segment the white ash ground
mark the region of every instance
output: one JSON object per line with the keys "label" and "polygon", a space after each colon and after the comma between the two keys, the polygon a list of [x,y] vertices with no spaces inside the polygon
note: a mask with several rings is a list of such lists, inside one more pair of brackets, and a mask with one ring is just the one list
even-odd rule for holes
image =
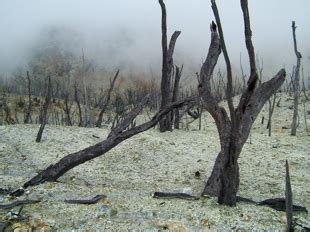
{"label": "white ash ground", "polygon": [[[199,195],[203,188],[205,177],[209,176],[219,149],[217,132],[210,116],[206,116],[206,124],[202,131],[193,130],[189,131],[179,130],[162,134],[153,129],[127,140],[101,157],[79,166],[68,172],[55,183],[47,183],[29,189],[29,198],[43,200],[38,204],[24,206],[23,214],[31,217],[29,224],[33,226],[49,228],[53,231],[133,231],[158,231],[162,229],[168,229],[172,231],[235,231],[239,230],[250,231],[284,231],[286,222],[285,213],[276,211],[270,208],[239,202],[236,207],[227,207],[218,205],[214,197],[197,201],[155,199],[150,195],[156,191],[169,191],[184,192]],[[290,130],[281,128],[290,126],[291,111],[286,107],[293,102],[282,100],[284,106],[275,109],[272,136],[268,138],[268,131],[260,124],[261,116],[257,119],[251,137],[251,142],[245,145],[239,160],[241,180],[238,195],[256,200],[260,200],[284,196],[285,160],[289,160],[294,200],[294,204],[301,204],[310,209],[310,133],[305,131],[305,126],[301,116],[297,137],[290,136]],[[40,144],[35,143],[35,137],[39,125],[14,125],[12,126],[0,126],[0,187],[18,188],[38,171],[57,161],[62,157],[103,140],[109,132],[107,129],[91,129],[72,127],[47,126]],[[94,205],[74,205],[63,203],[63,199],[90,198],[98,194],[106,194],[107,198]],[[310,216],[304,213],[299,213],[294,215],[298,223],[310,227]],[[195,178],[195,171],[201,172],[202,179]],[[0,218],[8,211],[1,210]],[[197,124],[192,124],[191,129],[197,128]],[[9,201],[5,196],[1,203]]]}

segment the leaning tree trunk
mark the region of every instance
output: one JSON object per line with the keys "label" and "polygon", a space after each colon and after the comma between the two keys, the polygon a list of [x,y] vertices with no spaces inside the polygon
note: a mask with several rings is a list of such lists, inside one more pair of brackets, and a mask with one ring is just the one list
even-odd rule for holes
{"label": "leaning tree trunk", "polygon": [[[146,105],[149,99],[149,96],[147,96],[130,112],[126,115],[122,121],[112,129],[106,140],[105,140],[94,145],[77,152],[69,154],[61,159],[56,163],[48,167],[32,178],[23,185],[23,189],[49,181],[54,181],[56,180],[68,171],[77,166],[88,161],[104,154],[123,141],[133,136],[149,129],[153,127],[161,120],[163,116],[170,112],[175,108],[179,108],[197,101],[197,97],[192,97],[178,101],[173,103],[169,103],[165,108],[157,112],[151,120],[147,122],[140,125],[129,128],[131,123],[142,110],[144,105]],[[18,190],[12,193],[11,195],[19,195],[23,193]]]}
{"label": "leaning tree trunk", "polygon": [[[245,32],[245,39],[249,57],[251,73],[245,89],[236,108],[233,106],[232,95],[232,77],[230,61],[227,52],[220,19],[215,0],[211,0],[213,10],[217,24],[217,26],[213,21],[210,27],[211,31],[211,42],[206,60],[203,65],[200,72],[200,83],[198,87],[199,92],[203,105],[211,115],[215,121],[219,135],[220,140],[221,150],[217,158],[211,174],[202,193],[203,196],[208,195],[218,196],[218,203],[232,206],[236,204],[236,196],[239,186],[239,172],[238,159],[242,149],[249,136],[251,128],[260,111],[266,102],[277,90],[281,86],[285,79],[285,73],[284,69],[280,70],[275,77],[256,88],[258,77],[256,69],[254,48],[251,39],[252,33],[250,27],[249,13],[246,0],[240,0],[244,18]],[[213,71],[222,49],[223,50],[227,71],[227,99],[230,117],[224,108],[219,106],[215,96],[211,92],[211,80]],[[218,26],[219,35],[217,31]]]}
{"label": "leaning tree trunk", "polygon": [[297,46],[295,30],[296,30],[295,21],[293,21],[292,24],[293,38],[294,44],[294,48],[295,54],[297,58],[297,64],[294,71],[294,77],[292,80],[292,84],[294,97],[293,114],[291,129],[291,134],[292,136],[296,136],[298,116],[298,112],[299,92],[299,78],[301,59],[301,53],[297,50]]}
{"label": "leaning tree trunk", "polygon": [[[165,4],[164,4],[163,0],[158,0],[161,7],[162,13],[162,51],[163,57],[162,68],[161,91],[161,110],[168,104],[172,101],[171,82],[173,66],[173,57],[174,49],[176,41],[179,36],[181,32],[179,31],[175,31],[170,40],[169,47],[168,49],[167,34],[167,25],[166,21],[167,16]],[[159,123],[160,127],[160,132],[172,131],[172,117],[171,112],[163,117]]]}

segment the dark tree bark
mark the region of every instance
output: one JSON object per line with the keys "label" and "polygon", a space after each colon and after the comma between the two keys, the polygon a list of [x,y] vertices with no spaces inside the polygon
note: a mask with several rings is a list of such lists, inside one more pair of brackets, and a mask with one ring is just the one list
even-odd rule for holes
{"label": "dark tree bark", "polygon": [[40,126],[39,130],[37,134],[36,141],[37,143],[41,142],[42,135],[46,124],[47,124],[48,120],[48,108],[50,104],[51,100],[51,88],[52,90],[51,82],[51,78],[49,75],[48,79],[47,96],[46,94],[45,102],[43,106],[42,113],[42,122]]}
{"label": "dark tree bark", "polygon": [[70,95],[68,91],[67,93],[64,94],[64,101],[65,105],[64,109],[63,109],[66,115],[66,124],[67,126],[71,126],[73,125],[71,117],[71,110],[72,104],[70,106],[69,103],[70,98],[69,100]]}
{"label": "dark tree bark", "polygon": [[144,105],[146,105],[149,99],[149,96],[147,96],[130,112],[126,115],[122,121],[111,131],[106,140],[105,140],[94,145],[77,152],[69,154],[61,159],[55,164],[51,165],[34,177],[25,183],[24,182],[23,188],[25,188],[43,183],[47,181],[55,181],[65,173],[75,167],[79,165],[104,154],[123,141],[133,136],[149,129],[155,126],[162,118],[165,115],[175,108],[182,107],[186,105],[191,104],[197,100],[196,97],[189,98],[166,105],[166,107],[157,112],[150,121],[134,127],[130,128],[128,127],[135,118],[142,110]]}
{"label": "dark tree bark", "polygon": [[294,72],[294,76],[292,80],[292,84],[294,97],[293,113],[291,129],[291,134],[292,136],[296,136],[296,134],[298,123],[298,112],[299,92],[299,77],[301,60],[302,56],[300,52],[297,50],[296,31],[295,21],[293,21],[292,24],[292,29],[294,45],[294,51],[297,58],[297,63]]}
{"label": "dark tree bark", "polygon": [[83,126],[83,119],[81,106],[79,94],[78,86],[77,82],[75,82],[74,89],[74,95],[76,103],[78,108],[79,116],[79,122],[78,126],[81,127]]}
{"label": "dark tree bark", "polygon": [[[173,91],[172,102],[176,102],[178,100],[179,96],[179,85],[182,74],[183,66],[183,64],[180,69],[177,65],[176,67],[175,70],[175,76],[174,80]],[[180,113],[178,108],[176,108],[173,113],[174,123],[174,127],[175,129],[179,129],[180,119]]]}
{"label": "dark tree bark", "polygon": [[[176,41],[179,36],[181,32],[179,31],[175,31],[172,36],[169,43],[169,47],[168,48],[167,35],[167,14],[165,5],[163,0],[158,0],[161,7],[162,13],[162,23],[161,27],[162,31],[162,49],[163,59],[162,68],[161,91],[162,98],[161,103],[161,110],[168,104],[172,101],[171,84],[172,73],[173,67],[173,55]],[[172,117],[171,113],[166,115],[165,115],[159,124],[160,126],[160,132],[172,131]]]}
{"label": "dark tree bark", "polygon": [[27,75],[28,89],[28,105],[25,116],[24,121],[25,124],[32,123],[31,114],[32,108],[31,91],[31,82],[29,74],[29,71],[27,71]]}
{"label": "dark tree bark", "polygon": [[271,136],[272,122],[272,117],[276,103],[276,92],[273,96],[273,101],[270,100],[272,99],[268,99],[268,121],[267,126],[268,132],[268,136]]}
{"label": "dark tree bark", "polygon": [[[277,90],[281,86],[285,79],[285,73],[284,69],[280,70],[275,77],[256,88],[258,77],[256,70],[254,48],[252,44],[249,14],[246,0],[241,0],[241,4],[244,20],[246,44],[249,56],[251,71],[249,79],[236,109],[234,108],[232,100],[232,83],[231,66],[226,48],[219,16],[215,0],[211,0],[213,10],[219,31],[219,35],[215,23],[211,23],[211,42],[206,60],[201,68],[200,77],[200,84],[198,88],[203,104],[206,109],[211,115],[215,121],[219,135],[221,148],[214,165],[213,170],[201,195],[209,195],[218,196],[218,203],[232,206],[236,204],[236,196],[239,186],[239,170],[238,159],[242,149],[249,136],[251,128],[257,116],[266,102]],[[223,107],[220,107],[215,97],[211,92],[211,86],[210,81],[221,50],[223,51],[227,69],[227,97],[230,116]]]}
{"label": "dark tree bark", "polygon": [[293,220],[293,197],[290,180],[289,167],[287,159],[286,162],[286,179],[285,184],[286,188],[285,189],[285,202],[286,210],[287,226],[287,230],[288,232],[292,232],[294,231]]}
{"label": "dark tree bark", "polygon": [[96,123],[96,127],[101,127],[102,122],[103,118],[103,115],[107,108],[111,98],[112,91],[113,91],[116,80],[119,74],[120,69],[119,71],[118,69],[113,79],[111,80],[110,81],[110,87],[107,94],[105,102],[101,107],[100,105],[101,110],[99,114],[98,119]]}

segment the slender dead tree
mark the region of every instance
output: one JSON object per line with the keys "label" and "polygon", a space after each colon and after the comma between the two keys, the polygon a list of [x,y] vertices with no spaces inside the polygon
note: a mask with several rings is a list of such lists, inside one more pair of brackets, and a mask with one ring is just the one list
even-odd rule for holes
{"label": "slender dead tree", "polygon": [[297,58],[297,63],[294,72],[294,76],[292,82],[292,83],[294,98],[293,113],[291,129],[291,134],[292,136],[296,136],[296,134],[298,123],[298,112],[299,92],[299,77],[301,60],[302,56],[300,52],[297,50],[296,31],[295,21],[292,21],[292,29],[294,45],[294,51]]}
{"label": "slender dead tree", "polygon": [[51,78],[49,74],[48,79],[47,94],[45,98],[45,101],[43,105],[42,112],[42,121],[38,132],[36,137],[36,141],[37,143],[41,142],[42,135],[46,124],[47,124],[48,120],[48,108],[50,104],[51,100],[52,89],[51,82]]}
{"label": "slender dead tree", "polygon": [[83,115],[82,111],[80,99],[79,90],[77,80],[74,85],[74,97],[78,108],[79,116],[79,122],[78,126],[81,127],[83,126],[83,118],[82,113]]}
{"label": "slender dead tree", "polygon": [[272,117],[276,103],[276,92],[273,96],[273,100],[271,102],[271,98],[268,99],[268,121],[267,126],[268,132],[268,136],[271,136],[272,124]]}
{"label": "slender dead tree", "polygon": [[106,98],[105,102],[101,107],[100,105],[101,110],[98,117],[96,124],[96,127],[101,127],[102,122],[103,118],[103,115],[107,108],[111,98],[112,91],[113,91],[116,80],[119,74],[119,71],[121,70],[117,70],[116,74],[115,74],[113,79],[111,80],[110,81],[110,85]]}
{"label": "slender dead tree", "polygon": [[[215,0],[211,0],[212,8],[216,21],[216,25],[213,21],[210,27],[211,31],[211,42],[207,56],[200,72],[200,83],[198,87],[199,93],[203,104],[206,109],[211,115],[215,121],[219,135],[221,150],[217,157],[211,174],[202,193],[202,196],[209,195],[218,196],[218,203],[232,206],[236,204],[236,196],[239,186],[239,172],[238,159],[242,149],[249,136],[251,128],[260,111],[266,102],[277,90],[281,86],[285,79],[285,70],[282,69],[270,80],[257,87],[258,78],[255,61],[255,53],[251,38],[252,34],[250,26],[250,21],[247,0],[241,0],[241,6],[243,15],[245,30],[245,40],[249,58],[250,68],[250,74],[246,88],[243,92],[237,107],[234,107],[232,99],[232,77],[230,61],[226,47],[219,14]],[[220,106],[211,91],[211,86],[210,82],[214,68],[221,52],[223,51],[226,64],[227,83],[226,94],[230,116],[224,108]]]}
{"label": "slender dead tree", "polygon": [[86,148],[80,151],[72,153],[64,157],[54,164],[49,166],[38,174],[25,183],[23,185],[22,189],[11,193],[11,195],[20,195],[24,193],[23,190],[31,186],[37,185],[43,183],[47,181],[51,182],[56,180],[68,171],[77,166],[90,160],[100,156],[104,154],[125,140],[135,135],[145,131],[155,126],[164,116],[170,112],[175,108],[182,107],[197,101],[197,97],[190,97],[186,99],[168,104],[165,108],[161,109],[155,114],[151,120],[147,122],[140,125],[128,128],[130,125],[137,116],[142,110],[149,100],[149,96],[147,96],[138,104],[124,117],[122,121],[115,126],[108,135],[107,139],[92,146]]}
{"label": "slender dead tree", "polygon": [[[181,33],[181,31],[175,31],[172,36],[169,43],[169,47],[168,48],[167,33],[167,14],[165,5],[163,0],[158,0],[161,7],[162,13],[162,23],[161,27],[162,31],[162,53],[163,57],[162,66],[161,92],[162,97],[161,102],[161,110],[168,104],[172,101],[171,82],[173,67],[173,55],[176,42],[177,39]],[[172,131],[172,117],[171,113],[164,116],[159,123],[160,127],[160,132]]]}
{"label": "slender dead tree", "polygon": [[27,75],[28,93],[28,107],[27,107],[25,116],[24,121],[25,124],[32,123],[31,114],[32,108],[31,91],[31,82],[29,72],[28,70],[26,74]]}

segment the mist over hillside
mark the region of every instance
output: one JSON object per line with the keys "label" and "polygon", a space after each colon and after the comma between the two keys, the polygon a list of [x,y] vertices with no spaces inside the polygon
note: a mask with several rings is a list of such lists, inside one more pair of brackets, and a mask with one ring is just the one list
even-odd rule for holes
{"label": "mist over hillside", "polygon": [[[26,69],[34,54],[39,51],[43,51],[47,47],[56,45],[65,51],[72,53],[76,57],[81,57],[83,48],[86,57],[94,62],[98,69],[114,70],[118,68],[128,71],[136,70],[140,72],[160,74],[161,66],[161,37],[160,22],[161,14],[159,5],[157,1],[133,0],[129,2],[124,0],[108,1],[79,1],[67,0],[41,1],[31,0],[26,3],[15,0],[3,0],[0,4],[0,27],[3,34],[0,45],[0,73],[9,77],[17,68]],[[295,61],[291,31],[291,21],[295,20],[297,25],[298,43],[299,49],[303,55],[302,63],[305,69],[305,73],[309,74],[310,53],[308,24],[310,17],[307,11],[310,7],[310,1],[302,0],[295,2],[285,0],[269,2],[267,6],[265,1],[252,1],[249,6],[250,10],[254,45],[259,58],[264,60],[264,71],[266,78],[272,76],[281,66],[285,66],[289,73]],[[199,69],[206,55],[206,50],[209,45],[210,38],[209,23],[213,20],[213,16],[209,1],[199,0],[190,3],[184,0],[171,0],[166,2],[168,14],[168,31],[170,36],[176,30],[181,30],[182,33],[177,43],[174,58],[177,65],[185,64],[185,74],[192,77]],[[240,72],[239,61],[241,52],[244,67],[247,71],[247,54],[244,44],[242,14],[238,3],[231,1],[218,1],[225,37],[235,74]]]}

